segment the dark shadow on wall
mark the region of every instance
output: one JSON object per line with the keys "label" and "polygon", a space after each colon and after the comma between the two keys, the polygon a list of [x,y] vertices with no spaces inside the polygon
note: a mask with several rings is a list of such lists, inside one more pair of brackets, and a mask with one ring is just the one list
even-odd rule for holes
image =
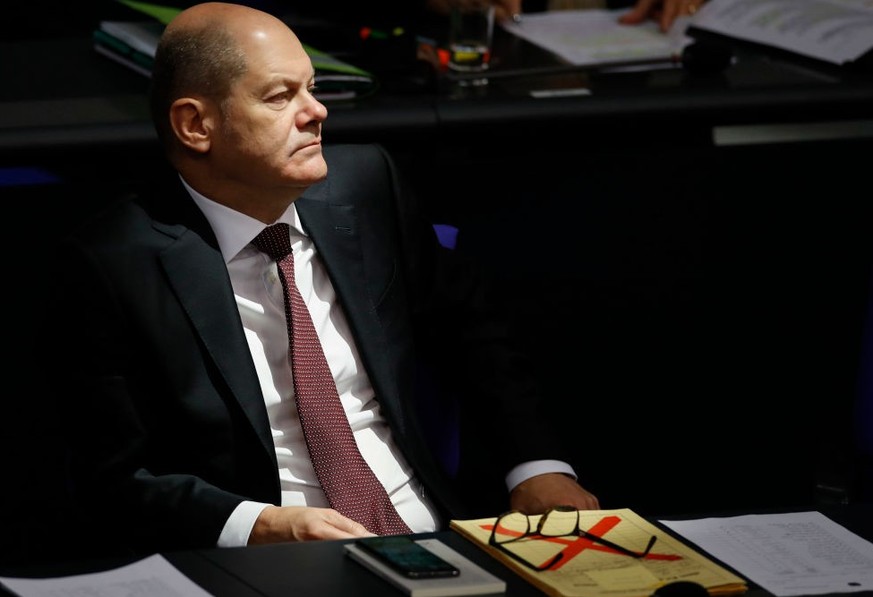
{"label": "dark shadow on wall", "polygon": [[3,475],[3,490],[0,495],[0,565],[47,563],[84,557],[100,548],[88,543],[91,536],[86,524],[79,520],[69,501],[65,450],[61,438],[62,420],[57,419],[51,400],[64,400],[63,396],[46,396],[44,381],[55,362],[65,357],[53,349],[52,339],[36,334],[42,314],[36,306],[42,294],[53,293],[63,301],[63,290],[51,286],[51,241],[110,201],[152,169],[147,158],[129,148],[121,152],[114,150],[63,152],[54,157],[30,156],[0,167],[0,193],[9,226],[5,232],[11,248],[3,276],[3,292],[9,309],[4,326],[5,355],[3,369],[7,389],[0,401],[0,469]]}
{"label": "dark shadow on wall", "polygon": [[468,162],[453,165],[451,181],[473,181],[469,189],[431,187],[435,202],[459,228],[458,249],[481,258],[500,283],[517,316],[517,326],[530,345],[555,426],[571,448],[582,483],[597,493],[604,507],[631,507],[644,514],[691,513],[750,508],[814,507],[821,478],[838,473],[846,453],[834,440],[850,432],[849,410],[855,391],[863,317],[869,296],[873,207],[859,198],[869,144],[846,143],[726,148],[672,147],[654,153],[647,148],[583,152],[522,152],[515,147],[468,155]]}

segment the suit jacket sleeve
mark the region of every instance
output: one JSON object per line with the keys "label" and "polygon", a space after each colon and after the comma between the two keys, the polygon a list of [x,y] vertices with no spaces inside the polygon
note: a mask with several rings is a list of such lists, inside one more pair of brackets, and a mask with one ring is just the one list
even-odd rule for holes
{"label": "suit jacket sleeve", "polygon": [[[188,218],[158,219],[133,202],[123,201],[72,235],[54,252],[53,287],[63,290],[45,311],[52,366],[46,377],[47,390],[60,416],[60,423],[69,446],[70,487],[83,515],[84,539],[93,539],[94,547],[118,553],[214,546],[230,513],[243,498],[279,503],[277,470],[262,397],[240,325],[226,269],[204,220],[195,226]],[[175,178],[176,188],[161,199],[171,203],[194,206]]]}

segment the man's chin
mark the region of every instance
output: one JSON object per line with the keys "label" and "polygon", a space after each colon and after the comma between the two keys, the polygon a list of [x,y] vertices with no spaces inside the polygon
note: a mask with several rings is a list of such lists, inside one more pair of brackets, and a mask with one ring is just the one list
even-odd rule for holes
{"label": "man's chin", "polygon": [[325,178],[327,174],[327,165],[322,152],[322,148],[320,144],[315,144],[301,149],[294,153],[289,166],[292,172],[301,179],[307,179],[316,182]]}
{"label": "man's chin", "polygon": [[326,178],[328,170],[325,162],[322,160],[319,162],[311,161],[304,164],[296,164],[292,166],[288,173],[288,177],[292,179],[296,183],[300,185],[309,185],[318,183]]}

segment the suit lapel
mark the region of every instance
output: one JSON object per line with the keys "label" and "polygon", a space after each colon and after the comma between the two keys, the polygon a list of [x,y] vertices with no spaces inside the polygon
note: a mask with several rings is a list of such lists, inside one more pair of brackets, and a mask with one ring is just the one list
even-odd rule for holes
{"label": "suit lapel", "polygon": [[390,367],[390,350],[375,306],[366,275],[364,252],[359,233],[355,207],[350,205],[338,205],[310,195],[299,199],[295,204],[306,231],[315,244],[328,273],[346,317],[351,327],[362,359],[373,384],[380,397],[380,402],[395,426],[405,427],[402,411],[396,405],[397,388]]}
{"label": "suit lapel", "polygon": [[174,230],[177,240],[160,255],[169,280],[209,355],[215,363],[231,392],[238,402],[271,459],[275,457],[269,422],[258,380],[241,324],[228,326],[228,320],[238,321],[238,312],[226,267],[208,224],[198,225],[195,220],[196,231],[177,225],[166,227]]}
{"label": "suit lapel", "polygon": [[[401,389],[399,385],[405,377],[404,372],[395,370],[406,355],[398,354],[398,347],[390,342],[379,315],[374,294],[385,288],[374,289],[374,284],[368,281],[367,258],[370,249],[359,232],[357,207],[327,200],[324,194],[311,193],[297,200],[296,206],[304,227],[316,246],[329,275],[352,331],[359,353],[379,401],[381,411],[389,422],[394,438],[422,481],[429,487],[442,487],[444,483],[443,473],[422,433],[416,431],[412,404],[401,404]],[[451,504],[450,511],[461,511],[453,495],[444,493],[441,498]]]}

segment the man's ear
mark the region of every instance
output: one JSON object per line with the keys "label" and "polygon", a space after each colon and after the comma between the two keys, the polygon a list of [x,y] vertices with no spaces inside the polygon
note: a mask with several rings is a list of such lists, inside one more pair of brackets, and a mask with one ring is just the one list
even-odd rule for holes
{"label": "man's ear", "polygon": [[207,106],[200,100],[192,98],[179,98],[170,106],[170,123],[175,135],[181,144],[195,152],[205,153],[209,150],[211,142],[212,121],[207,112]]}

